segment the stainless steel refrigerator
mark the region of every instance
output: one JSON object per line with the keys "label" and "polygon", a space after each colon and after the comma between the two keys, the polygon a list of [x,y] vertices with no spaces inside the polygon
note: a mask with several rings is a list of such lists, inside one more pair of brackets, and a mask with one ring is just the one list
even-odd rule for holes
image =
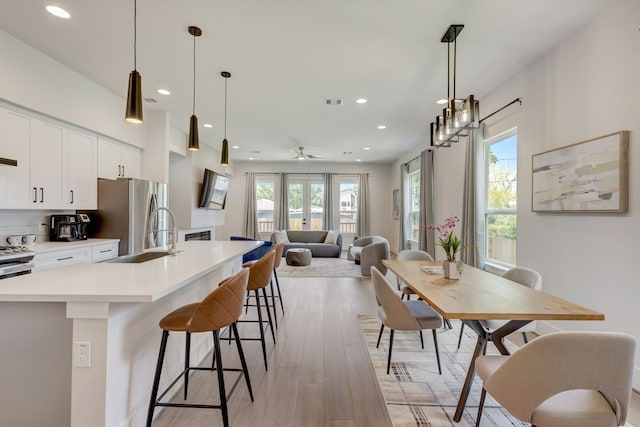
{"label": "stainless steel refrigerator", "polygon": [[[168,245],[168,215],[166,211],[160,211],[150,219],[150,215],[156,208],[167,207],[167,184],[132,178],[120,178],[116,180],[98,179],[98,208],[92,221],[93,237],[102,238],[120,238],[119,249],[119,256],[140,253],[145,249]],[[153,230],[165,230],[158,232]]]}

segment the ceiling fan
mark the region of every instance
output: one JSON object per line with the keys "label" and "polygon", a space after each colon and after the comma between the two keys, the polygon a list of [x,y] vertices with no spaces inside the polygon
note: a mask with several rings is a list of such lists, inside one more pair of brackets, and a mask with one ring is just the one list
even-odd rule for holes
{"label": "ceiling fan", "polygon": [[297,153],[295,157],[291,159],[298,160],[313,159],[317,159],[324,158],[324,156],[311,154],[308,154],[304,152],[304,147],[299,145],[298,150],[292,149],[291,150],[296,153]]}

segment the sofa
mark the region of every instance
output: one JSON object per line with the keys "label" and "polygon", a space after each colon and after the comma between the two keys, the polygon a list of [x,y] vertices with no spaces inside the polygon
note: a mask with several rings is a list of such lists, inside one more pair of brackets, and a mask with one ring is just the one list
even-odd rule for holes
{"label": "sofa", "polygon": [[342,239],[341,234],[337,232],[332,232],[330,236],[328,230],[313,230],[309,231],[303,230],[287,230],[285,231],[274,231],[271,235],[270,241],[276,243],[284,243],[283,257],[285,256],[288,250],[294,248],[302,248],[309,249],[313,257],[333,257],[340,258],[342,249]]}
{"label": "sofa", "polygon": [[390,250],[388,240],[380,236],[367,236],[355,240],[350,248],[350,255],[356,264],[360,264],[361,268],[361,274],[364,276],[371,276],[370,270],[371,266],[374,266],[385,275],[388,269],[383,265],[382,260],[390,258]]}

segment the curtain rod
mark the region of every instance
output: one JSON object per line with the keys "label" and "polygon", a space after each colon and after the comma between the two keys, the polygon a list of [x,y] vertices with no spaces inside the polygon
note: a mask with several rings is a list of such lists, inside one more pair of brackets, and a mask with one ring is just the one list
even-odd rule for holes
{"label": "curtain rod", "polygon": [[490,114],[479,120],[479,123],[481,123],[485,120],[500,112],[510,106],[518,102],[522,105],[522,100],[521,98],[517,98]]}

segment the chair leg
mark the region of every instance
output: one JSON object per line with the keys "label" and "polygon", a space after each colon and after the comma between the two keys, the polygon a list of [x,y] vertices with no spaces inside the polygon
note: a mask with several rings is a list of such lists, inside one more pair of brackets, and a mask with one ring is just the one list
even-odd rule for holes
{"label": "chair leg", "polygon": [[284,318],[284,309],[283,305],[282,294],[280,289],[279,280],[277,274],[276,269],[274,269],[273,272],[275,280],[278,293],[278,296],[281,307],[282,313]]}
{"label": "chair leg", "polygon": [[267,359],[266,350],[266,346],[264,334],[262,315],[259,294],[257,289],[255,290],[256,300],[256,304],[259,322],[258,322],[260,333],[260,339],[262,346],[263,357],[265,366],[265,371],[268,371]]}
{"label": "chair leg", "polygon": [[528,344],[528,340],[526,332],[522,332],[522,334],[524,341],[525,344]]}
{"label": "chair leg", "polygon": [[424,344],[423,333],[421,329],[419,332],[421,343],[421,347],[424,351]]}
{"label": "chair leg", "polygon": [[392,329],[390,329],[390,340],[388,356],[388,360],[387,369],[386,373],[389,374],[390,370],[391,359],[392,355],[392,351],[394,336],[394,330]]}
{"label": "chair leg", "polygon": [[161,342],[152,389],[148,411],[146,426],[151,427],[153,416],[154,411],[156,404],[160,378],[161,375],[164,358],[169,332],[167,330],[163,330]]}
{"label": "chair leg", "polygon": [[465,324],[463,323],[462,322],[461,327],[459,337],[457,348],[458,349],[460,348],[461,342],[463,336],[463,332]]}
{"label": "chair leg", "polygon": [[432,329],[432,332],[435,350],[436,353],[437,361],[439,372],[440,376],[442,374],[441,367],[441,365],[439,353],[439,349],[437,339],[437,334],[435,329]]}
{"label": "chair leg", "polygon": [[476,427],[479,427],[480,425],[481,418],[485,399],[486,395],[486,391],[483,386],[482,390],[479,404],[478,409],[476,424]]}
{"label": "chair leg", "polygon": [[235,339],[243,371],[243,372],[248,389],[252,403],[254,400],[249,374],[246,363],[242,346],[241,341],[237,332],[237,326],[235,322],[230,325],[233,330],[235,335]]}
{"label": "chair leg", "polygon": [[276,330],[278,327],[277,315],[276,308],[275,295],[273,282],[273,278],[271,278],[270,281],[270,287],[272,303],[273,312],[273,316],[275,324]]}
{"label": "chair leg", "polygon": [[223,365],[222,363],[220,345],[219,330],[213,331],[214,337],[214,345],[215,357],[217,361],[217,373],[219,389],[220,401],[220,406],[222,413],[223,423],[224,427],[229,427],[228,412],[226,394],[224,379]]}
{"label": "chair leg", "polygon": [[452,329],[452,326],[449,320],[445,318],[444,321],[445,325],[448,329]]}
{"label": "chair leg", "polygon": [[188,388],[189,378],[190,356],[190,348],[191,336],[190,332],[186,332],[185,343],[185,351],[184,374],[184,400],[187,400]]}
{"label": "chair leg", "polygon": [[266,287],[263,287],[262,290],[265,303],[265,306],[267,314],[269,325],[271,331],[272,337],[274,344],[276,344],[275,332],[272,319],[271,314],[269,307],[268,299],[266,291]]}
{"label": "chair leg", "polygon": [[384,328],[384,324],[382,324],[381,327],[378,338],[376,346],[376,348],[379,348],[379,346],[383,332]]}

